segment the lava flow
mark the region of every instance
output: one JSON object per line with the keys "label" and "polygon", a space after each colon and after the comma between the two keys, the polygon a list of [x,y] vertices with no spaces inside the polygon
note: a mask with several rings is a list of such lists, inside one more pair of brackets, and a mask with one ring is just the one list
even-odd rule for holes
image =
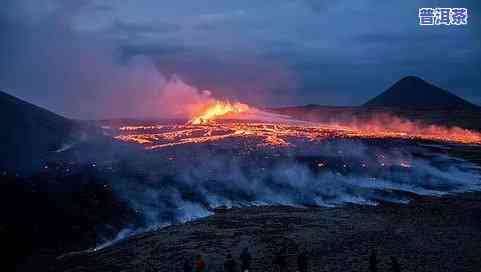
{"label": "lava flow", "polygon": [[[256,120],[256,114],[267,116],[270,114],[241,103],[220,102],[218,101],[185,124],[168,124],[160,125],[156,124],[145,126],[123,126],[118,128],[120,134],[114,138],[121,141],[137,143],[144,145],[146,149],[155,149],[181,145],[223,141],[229,139],[243,140],[244,143],[252,143],[256,146],[266,146],[279,147],[294,146],[300,142],[310,142],[336,138],[383,139],[400,139],[423,140],[467,144],[481,144],[481,134],[461,128],[446,128],[438,126],[423,126],[416,123],[393,117],[390,122],[365,121],[362,125],[347,123],[331,123],[327,124],[297,121],[290,119],[267,121],[235,120],[243,114],[253,116],[252,120]],[[395,122],[396,126],[381,125]]]}

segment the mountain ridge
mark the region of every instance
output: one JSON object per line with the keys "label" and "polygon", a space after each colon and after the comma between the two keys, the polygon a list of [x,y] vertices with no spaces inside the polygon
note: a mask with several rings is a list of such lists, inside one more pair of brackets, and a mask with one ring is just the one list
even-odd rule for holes
{"label": "mountain ridge", "polygon": [[416,76],[406,76],[396,82],[386,90],[380,94],[364,103],[362,106],[367,107],[395,107],[418,108],[470,108],[477,107],[476,105],[446,90],[436,86]]}
{"label": "mountain ridge", "polygon": [[77,126],[77,122],[54,113],[13,96],[3,91],[0,91],[0,121],[2,124],[2,129],[0,132],[0,152],[3,156],[0,159],[0,170],[4,171],[6,170],[21,171],[39,167],[45,160],[48,153],[60,148],[71,137],[74,130]]}

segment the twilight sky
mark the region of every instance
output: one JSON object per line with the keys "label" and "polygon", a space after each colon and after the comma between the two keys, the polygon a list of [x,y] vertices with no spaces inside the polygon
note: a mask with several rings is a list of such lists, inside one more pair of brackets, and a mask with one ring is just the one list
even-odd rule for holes
{"label": "twilight sky", "polygon": [[[182,102],[202,99],[206,96],[236,100],[260,106],[298,105],[312,103],[330,105],[358,105],[381,92],[395,81],[406,75],[417,75],[475,103],[481,104],[481,1],[423,1],[342,0],[338,1],[318,0],[203,0],[104,0],[3,0],[0,9],[0,89],[29,101],[70,117],[89,119],[128,116],[163,116],[182,108]],[[422,27],[418,25],[418,10],[422,7],[465,7],[469,9],[469,26],[440,26]]]}

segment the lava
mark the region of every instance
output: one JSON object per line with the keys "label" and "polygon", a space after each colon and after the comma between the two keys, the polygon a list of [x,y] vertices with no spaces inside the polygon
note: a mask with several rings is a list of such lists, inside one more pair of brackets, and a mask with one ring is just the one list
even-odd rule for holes
{"label": "lava", "polygon": [[250,109],[248,105],[239,102],[233,103],[226,101],[215,101],[213,105],[208,106],[207,108],[202,111],[202,113],[195,117],[189,122],[192,124],[204,124],[210,122],[219,118],[223,118],[229,115],[233,114],[233,115],[248,111]]}
{"label": "lava", "polygon": [[[186,124],[152,124],[140,126],[122,126],[118,128],[119,135],[115,137],[117,140],[136,143],[144,145],[146,149],[154,149],[189,144],[198,144],[210,142],[218,142],[229,139],[245,140],[250,144],[255,142],[256,146],[286,147],[293,146],[300,142],[309,142],[335,138],[388,139],[423,140],[467,144],[481,144],[481,134],[465,129],[455,127],[451,128],[431,125],[427,126],[392,116],[383,115],[363,122],[317,123],[300,121],[289,119],[284,116],[268,113],[242,103],[216,100],[207,105]],[[242,120],[246,116],[255,120],[264,120],[260,121]],[[237,119],[237,121],[230,121],[224,119]],[[409,164],[402,164],[405,168]]]}
{"label": "lava", "polygon": [[152,126],[141,126],[119,127],[120,135],[116,136],[117,140],[136,143],[144,145],[146,149],[154,149],[189,144],[197,144],[211,142],[218,142],[229,139],[254,140],[256,146],[286,147],[293,146],[300,141],[306,142],[319,141],[336,138],[386,139],[424,140],[465,144],[481,144],[481,134],[461,129],[452,130],[439,128],[418,133],[407,133],[403,131],[383,130],[379,128],[375,130],[369,130],[320,124],[290,124],[241,121],[231,122],[225,121],[205,123],[197,125],[191,123],[180,125],[163,125],[158,129],[152,129]]}

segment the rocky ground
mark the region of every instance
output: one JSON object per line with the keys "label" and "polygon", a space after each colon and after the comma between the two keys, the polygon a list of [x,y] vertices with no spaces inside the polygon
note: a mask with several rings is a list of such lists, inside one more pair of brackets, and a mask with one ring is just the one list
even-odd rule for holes
{"label": "rocky ground", "polygon": [[289,266],[287,271],[295,271],[299,250],[307,249],[310,253],[311,263],[310,271],[368,271],[368,260],[372,250],[377,250],[380,271],[390,271],[390,257],[395,256],[401,264],[401,271],[481,271],[481,193],[468,193],[460,195],[441,198],[418,198],[409,204],[392,204],[386,203],[376,206],[349,206],[330,208],[258,207],[217,211],[215,215],[184,224],[177,225],[131,238],[108,248],[87,254],[72,254],[59,257],[55,271],[181,271],[183,259],[202,253],[208,264],[208,271],[222,271],[222,264],[227,254],[232,253],[237,260],[242,248],[248,247],[253,257],[252,271],[272,271],[273,255],[281,249],[286,250]]}

